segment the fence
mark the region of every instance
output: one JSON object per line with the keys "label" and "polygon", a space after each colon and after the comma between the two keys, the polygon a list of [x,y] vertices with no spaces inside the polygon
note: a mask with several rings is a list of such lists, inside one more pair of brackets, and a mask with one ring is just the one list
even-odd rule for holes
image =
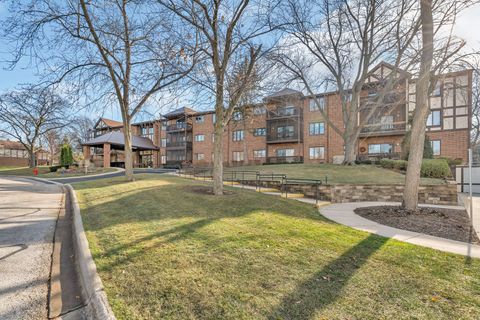
{"label": "fence", "polygon": [[[455,170],[455,174],[457,185],[457,191],[464,193],[469,193],[470,191],[469,183],[470,179],[468,166],[457,166]],[[473,166],[472,169],[472,193],[480,193],[480,166]]]}

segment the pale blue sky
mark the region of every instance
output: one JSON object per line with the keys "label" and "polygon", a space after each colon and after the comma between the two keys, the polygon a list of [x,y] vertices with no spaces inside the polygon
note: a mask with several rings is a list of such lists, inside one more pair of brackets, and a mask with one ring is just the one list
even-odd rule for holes
{"label": "pale blue sky", "polygon": [[[5,42],[0,41],[0,92],[6,91],[17,87],[23,83],[35,82],[35,69],[33,66],[29,66],[26,62],[17,67],[12,71],[6,70],[7,64],[3,61],[8,58],[8,54],[9,48]],[[458,17],[455,29],[455,34],[460,37],[466,40],[468,47],[480,50],[480,20],[480,4],[465,11]],[[115,119],[119,119],[119,114],[115,105],[103,111],[103,116]],[[5,5],[2,1],[0,4],[0,19],[3,19],[6,15]],[[102,114],[92,114],[90,111],[89,116],[95,118]],[[158,110],[151,110],[156,113]]]}

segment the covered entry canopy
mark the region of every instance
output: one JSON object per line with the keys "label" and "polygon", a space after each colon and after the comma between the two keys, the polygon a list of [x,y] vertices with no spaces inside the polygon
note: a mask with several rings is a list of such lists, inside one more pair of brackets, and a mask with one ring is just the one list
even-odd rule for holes
{"label": "covered entry canopy", "polygon": [[[125,143],[124,136],[123,132],[113,131],[94,138],[82,144],[83,146],[98,147],[103,148],[104,144],[109,144],[112,149],[123,150]],[[137,151],[152,150],[158,150],[158,146],[157,148],[150,139],[133,135],[132,136],[132,149]]]}

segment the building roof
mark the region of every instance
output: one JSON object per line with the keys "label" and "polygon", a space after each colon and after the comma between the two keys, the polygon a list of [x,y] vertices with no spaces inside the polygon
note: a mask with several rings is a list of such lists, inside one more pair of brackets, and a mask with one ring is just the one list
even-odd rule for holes
{"label": "building roof", "polygon": [[0,148],[11,149],[20,150],[24,150],[25,148],[19,141],[1,140],[0,141]]}
{"label": "building roof", "polygon": [[299,91],[289,88],[285,88],[281,90],[270,95],[265,97],[265,99],[269,99],[276,98],[293,95],[298,95],[303,96],[303,93]]}
{"label": "building roof", "polygon": [[96,128],[102,121],[107,127],[113,128],[117,127],[121,127],[123,126],[123,122],[121,122],[105,118],[101,117],[97,122],[94,127]]}
{"label": "building roof", "polygon": [[[123,149],[125,144],[124,135],[122,132],[116,131],[112,131],[100,136],[94,138],[89,140],[82,144],[86,146],[96,146],[103,147],[103,144],[110,144],[113,149]],[[150,139],[143,137],[132,135],[132,148],[136,150],[157,150],[158,148],[153,143]]]}
{"label": "building roof", "polygon": [[197,113],[196,111],[190,108],[186,107],[182,107],[177,109],[176,109],[164,115],[163,116],[163,117],[168,118],[174,118],[178,116],[186,114],[188,115],[192,115]]}

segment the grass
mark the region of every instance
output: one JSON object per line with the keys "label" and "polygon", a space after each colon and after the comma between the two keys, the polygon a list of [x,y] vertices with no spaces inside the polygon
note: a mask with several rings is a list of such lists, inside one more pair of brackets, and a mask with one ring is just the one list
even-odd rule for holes
{"label": "grass", "polygon": [[[331,184],[405,184],[405,175],[399,172],[382,168],[372,165],[365,165],[345,166],[330,164],[279,164],[277,165],[263,165],[235,167],[227,168],[226,171],[233,171],[250,170],[266,172],[272,172],[285,174],[289,177],[313,179],[319,179],[324,180],[327,175],[328,181]],[[445,183],[443,179],[421,178],[421,184],[441,184]]]}
{"label": "grass", "polygon": [[[0,166],[0,175],[6,175],[27,176],[34,176],[33,172],[33,168],[25,167],[18,167]],[[50,172],[48,166],[41,166],[37,167],[39,175],[42,175]]]}
{"label": "grass", "polygon": [[[38,172],[38,177],[47,178],[55,178],[68,177],[79,176],[83,176],[86,174],[79,172],[65,173],[63,174],[59,171],[51,173],[48,166],[37,166]],[[32,168],[26,167],[16,167],[0,166],[0,175],[30,176],[34,176]],[[87,175],[97,174],[116,171],[114,168],[98,168],[93,172],[89,172]]]}
{"label": "grass", "polygon": [[480,259],[467,260],[463,257],[372,235],[336,224],[321,217],[316,209],[307,204],[245,190],[229,188],[231,194],[219,197],[197,193],[191,187],[208,186],[200,181],[185,180],[174,176],[136,175],[136,182],[126,183],[121,177],[74,184],[79,200],[85,229],[92,253],[114,312],[118,319],[418,319],[480,319]]}

